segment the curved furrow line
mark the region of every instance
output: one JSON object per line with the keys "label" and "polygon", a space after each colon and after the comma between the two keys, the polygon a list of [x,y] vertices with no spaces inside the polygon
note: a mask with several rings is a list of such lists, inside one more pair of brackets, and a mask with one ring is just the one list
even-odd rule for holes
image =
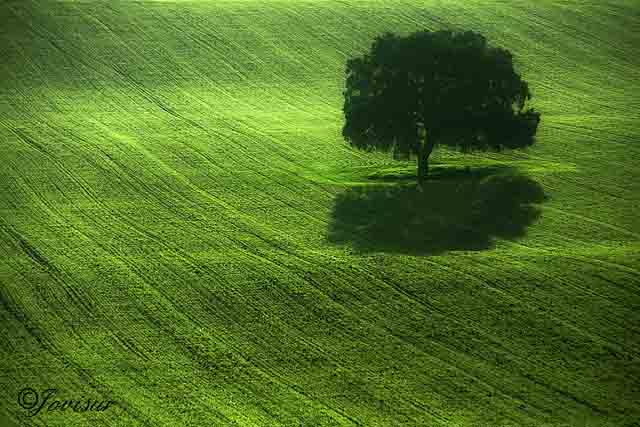
{"label": "curved furrow line", "polygon": [[[81,366],[72,360],[72,358],[66,356],[66,352],[57,344],[54,338],[51,334],[43,334],[42,331],[46,331],[50,328],[44,328],[45,324],[30,317],[25,310],[20,307],[17,302],[11,300],[10,294],[4,294],[4,286],[0,288],[0,301],[14,317],[18,323],[26,329],[31,337],[37,342],[40,347],[57,360],[67,369],[71,368],[83,384],[89,385],[93,390],[108,400],[115,400],[112,391],[104,385],[98,382]],[[141,415],[141,413],[126,405],[122,408],[135,419],[141,422],[145,425],[151,425],[146,418]],[[19,275],[22,275],[24,279],[21,283],[30,283],[22,268],[15,268],[15,272]],[[56,316],[62,322],[62,317],[53,310],[50,315]],[[61,283],[56,277],[50,276],[58,283]],[[81,342],[83,341],[81,336],[77,335]],[[51,304],[54,306],[61,306],[58,304]],[[46,326],[50,326],[48,322]]]}
{"label": "curved furrow line", "polygon": [[[111,213],[111,209],[98,197],[89,190],[87,184],[81,181],[79,177],[72,173],[61,163],[51,156],[47,154],[54,164],[63,170],[66,176],[80,188],[84,191],[85,196],[93,203],[97,206],[101,207],[101,218],[97,219],[89,215],[83,209],[79,212],[89,221],[93,223],[95,229],[111,230],[115,224],[124,223],[128,226],[128,231],[133,231],[143,236],[152,238],[155,242],[160,243],[172,250],[176,249],[169,246],[157,235],[151,233],[138,225],[133,220],[128,220],[126,216],[117,216]],[[169,211],[175,211],[176,215],[180,215],[181,211],[175,209],[175,203],[169,203],[162,198],[156,198],[159,204]],[[87,161],[91,162],[95,167],[102,168],[91,156],[87,156]],[[132,173],[118,174],[119,177],[136,177],[135,173],[131,172]],[[146,187],[145,193],[151,195],[156,194],[150,187]],[[107,222],[103,221],[105,215],[111,216],[112,220]],[[175,197],[185,196],[180,192],[175,192]],[[139,183],[144,186],[144,181],[137,179]],[[183,198],[188,203],[192,202],[189,199]],[[64,195],[64,191],[60,188],[60,193]],[[64,221],[72,225],[73,221]],[[167,186],[167,190],[171,191],[171,187]],[[112,163],[117,164],[112,158]],[[130,185],[134,181],[130,180]],[[75,136],[76,140],[80,137]],[[124,169],[119,169],[124,172]]]}
{"label": "curved furrow line", "polygon": [[[526,378],[555,392],[569,398],[579,404],[586,406],[600,414],[607,414],[607,411],[590,402],[580,398],[565,390],[556,387],[546,382],[538,380],[539,374],[534,376],[524,371],[522,373]],[[587,337],[594,341],[603,343],[605,347],[613,348],[620,353],[628,354],[623,350],[619,349],[617,345],[610,343],[606,338],[586,332],[578,326],[560,318],[546,310],[545,315],[551,318],[557,323],[576,331],[582,335]],[[526,358],[521,359],[531,362],[524,366],[537,366],[537,372],[546,373],[549,378],[556,378],[556,373],[545,366],[535,362]],[[521,304],[522,302],[520,299],[509,295],[505,292],[496,287],[488,284],[492,281],[485,281],[490,288],[503,295],[505,299],[516,301]],[[478,270],[472,270],[477,274]]]}
{"label": "curved furrow line", "polygon": [[[503,395],[520,402],[519,399],[503,390],[498,386],[490,383],[467,370],[448,361],[439,356],[425,350],[414,343],[396,334],[391,330],[385,327],[379,327],[371,321],[367,321],[372,325],[373,329],[379,330],[386,330],[391,335],[428,357],[436,359],[455,370],[464,374],[464,376],[475,379],[486,387],[492,388]],[[313,286],[320,292],[350,313],[357,319],[357,313],[342,303],[334,299],[319,287],[315,285]],[[441,343],[431,340],[432,344],[454,354],[459,354],[459,349],[452,349]],[[407,293],[398,289],[394,286],[384,283],[393,288],[406,298],[424,306],[426,304],[414,299]],[[287,250],[288,254],[294,257],[300,257],[300,255]],[[363,274],[363,271],[358,272]]]}
{"label": "curved furrow line", "polygon": [[[628,274],[640,278],[640,270],[635,269],[628,266],[596,258],[592,256],[580,255],[577,251],[570,253],[564,253],[561,255],[565,258],[574,259],[581,262],[602,265]],[[536,252],[544,254],[547,256],[554,256],[557,254],[556,250],[537,246],[531,246],[524,243],[511,241],[510,244],[523,248],[528,251]],[[632,292],[637,289],[628,289],[626,286],[624,289],[628,292]],[[571,241],[577,241],[574,239],[567,239]],[[621,286],[618,282],[617,286]],[[549,278],[554,277],[549,275]]]}
{"label": "curved furrow line", "polygon": [[[234,212],[236,218],[243,218],[243,222],[249,220],[251,224],[256,224],[256,220],[249,215],[239,210],[223,200],[218,196],[201,188],[193,183],[185,176],[178,171],[172,168],[136,142],[131,142],[126,138],[120,137],[121,140],[134,145],[143,154],[151,159],[156,163],[160,165],[162,169],[169,171],[168,176],[173,176],[188,188],[194,190],[194,192],[203,196],[207,199],[213,201],[223,209],[229,212]],[[181,192],[176,192],[175,197],[182,197],[188,200]],[[147,194],[154,194],[153,189],[149,188],[147,190]],[[316,220],[316,218],[309,214],[312,219]],[[243,227],[248,230],[248,224]],[[264,227],[256,227],[256,229],[265,228]],[[133,172],[128,175],[134,176]],[[141,185],[144,185],[142,181],[140,181]],[[286,203],[285,201],[281,200],[281,202]]]}
{"label": "curved furrow line", "polygon": [[[378,326],[370,320],[371,328],[380,332],[385,332],[389,335],[406,344],[404,348],[411,348],[416,352],[423,355],[428,358],[434,359],[466,377],[475,380],[487,388],[492,389],[506,397],[518,402],[522,402],[521,400],[505,391],[499,386],[491,383],[469,370],[463,365],[456,364],[444,358],[439,354],[428,351],[415,343],[397,334],[386,326]],[[460,353],[458,349],[454,350],[445,345],[434,340],[430,340],[430,344],[436,347],[443,349],[447,352],[455,355]],[[352,314],[354,318],[358,318],[357,313],[350,308],[335,300],[325,293],[326,296],[331,299],[337,304]],[[437,414],[436,418],[441,420],[448,418],[443,414]],[[321,288],[314,285],[318,291],[324,293]],[[450,358],[455,360],[458,359],[454,356]]]}
{"label": "curved furrow line", "polygon": [[[195,33],[183,31],[183,28],[189,28],[186,26],[182,27],[175,24],[170,20],[158,16],[158,19],[162,20],[165,24],[183,34],[198,45],[207,48],[214,47],[207,41],[198,37],[199,33],[206,34],[207,30],[200,26],[201,31]],[[252,53],[252,50],[243,47],[231,38],[224,38],[220,37],[219,40],[224,40],[223,45],[235,46],[236,50],[236,54],[241,51],[243,56],[251,58],[253,63],[258,63],[262,65],[264,69],[269,70],[268,63],[259,56]],[[287,101],[285,94],[277,93],[275,94],[292,109],[304,111],[310,115],[316,114],[316,105],[310,102],[307,105],[312,109],[302,109],[299,103],[294,104]],[[256,81],[243,74],[239,74],[238,70],[232,67],[239,76],[241,81],[249,88],[259,88]],[[288,80],[283,76],[275,71],[270,71],[271,77],[282,83],[288,83]],[[254,32],[256,34],[250,25],[249,27],[244,27],[244,31],[248,33]],[[286,56],[290,61],[299,61],[294,57]],[[244,101],[246,107],[253,107],[254,105]],[[192,22],[189,27],[198,28]],[[222,61],[226,66],[231,66],[228,62]],[[237,98],[233,98],[235,102],[239,102]],[[275,45],[271,46],[277,50]],[[221,34],[227,34],[222,31]],[[216,89],[220,88],[219,84]]]}
{"label": "curved furrow line", "polygon": [[633,237],[636,241],[640,240],[640,234],[614,225],[609,223],[590,218],[586,216],[579,214],[575,212],[570,212],[566,210],[549,206],[545,206],[545,209],[564,215],[574,218],[577,218],[586,222],[596,224],[603,227],[608,228]]}
{"label": "curved furrow line", "polygon": [[[95,323],[97,320],[95,313],[99,311],[88,293],[82,291],[78,281],[71,275],[48,261],[44,264],[36,261],[36,263],[42,266],[47,272],[49,276],[68,297],[68,300],[74,303],[74,305],[82,310],[81,316],[77,316],[70,310],[66,304],[49,304],[58,307],[62,307],[75,318],[79,318],[88,319]],[[117,341],[126,348],[146,359],[148,358],[139,352],[136,348],[123,342],[114,334]],[[15,240],[23,246],[24,239],[19,233],[8,227],[8,230]],[[78,233],[82,235],[89,241],[93,240],[79,229],[75,227],[71,226]],[[101,248],[106,254],[115,255],[115,251],[107,250],[102,245]],[[75,335],[81,342],[85,339],[74,330]],[[64,218],[64,215],[57,213],[57,217]]]}
{"label": "curved furrow line", "polygon": [[[300,201],[304,200],[308,206],[310,202],[315,204],[315,200],[307,197],[308,191],[287,185],[283,182],[272,180],[265,170],[259,168],[250,170],[272,182],[276,185],[285,189],[290,193],[296,195],[296,200]],[[257,185],[251,185],[250,181],[244,181],[247,185],[251,186],[264,194],[269,194],[270,197],[291,207],[296,211],[303,213],[317,222],[325,223],[327,222],[311,212],[320,212],[327,206],[323,204],[316,204],[316,210],[310,211],[305,210],[299,206],[294,206],[289,202],[270,193],[266,193]],[[313,188],[320,189],[327,195],[333,195],[333,192],[326,190],[320,183],[304,180],[305,185],[310,184]],[[283,167],[271,166],[272,170],[276,170],[285,174],[290,177],[302,178],[295,173],[288,170]],[[259,158],[248,155],[252,160],[251,164],[259,164]],[[263,137],[270,139],[277,145],[276,139],[263,134]],[[240,136],[249,135],[239,132],[235,132]],[[204,155],[209,162],[214,162],[208,156]],[[242,163],[234,158],[238,165]],[[226,137],[229,141],[232,138]],[[316,190],[315,194],[319,193]]]}
{"label": "curved furrow line", "polygon": [[[587,331],[579,326],[579,323],[573,323],[546,309],[544,314],[554,320],[555,322],[575,331],[595,342],[599,342],[606,348],[613,350],[617,353],[626,355],[627,357],[631,357],[632,355],[629,351],[637,353],[637,350],[629,349],[624,348],[607,338],[599,334]],[[505,296],[505,299],[518,301],[521,305],[522,301],[518,297],[512,296],[498,287],[489,286],[495,291]],[[473,263],[483,265],[476,258]],[[536,312],[534,308],[530,307],[530,312]],[[484,282],[488,284],[490,282]]]}
{"label": "curved furrow line", "polygon": [[[309,212],[300,210],[300,208],[293,205],[284,199],[277,197],[270,193],[269,192],[270,197],[282,203],[287,205],[293,209],[298,212],[302,212],[314,221],[318,221],[326,225],[326,221]],[[208,161],[215,166],[215,161],[201,151],[198,151],[200,155],[204,157]],[[256,169],[257,174],[262,176],[269,181],[269,176]],[[248,185],[249,185],[259,191],[261,189],[256,185],[251,185],[251,183],[247,181],[243,181]],[[212,195],[212,193],[197,187],[201,192]],[[228,139],[229,138],[219,133],[215,133],[215,135]],[[279,184],[290,191],[291,188],[283,184]],[[233,159],[240,165],[242,164],[240,161]],[[204,130],[208,132],[209,130],[202,128]],[[302,193],[299,197],[303,198]],[[193,148],[190,144],[186,144],[188,145]],[[318,206],[321,208],[324,206]]]}
{"label": "curved furrow line", "polygon": [[[125,258],[118,255],[117,252],[112,249],[107,249],[107,245],[102,244],[98,241],[94,241],[94,244],[100,248],[104,252],[116,256],[121,263],[126,266],[128,270],[134,274],[145,283],[153,283],[149,276],[146,276],[137,265],[136,263],[130,262]],[[204,326],[193,317],[188,316],[188,310],[179,309],[176,306],[175,313],[180,313],[184,315],[193,323],[197,325]],[[173,306],[169,297],[154,287],[159,294],[163,296],[163,299]],[[143,355],[143,358],[148,360],[150,356]],[[127,412],[133,410],[133,408],[127,408]],[[117,328],[113,328],[109,330],[117,330]],[[118,337],[114,338],[118,341],[120,341]],[[81,340],[82,342],[82,337],[77,337]],[[83,231],[78,230],[79,234]],[[88,240],[90,237],[85,235]],[[115,323],[110,323],[114,326],[115,326]]]}
{"label": "curved furrow line", "polygon": [[[66,292],[70,292],[76,296],[71,295],[73,300],[80,306],[84,307],[85,312],[85,316],[93,317],[92,315],[95,311],[95,307],[87,307],[84,301],[88,299],[77,296],[77,292],[73,286],[69,286],[69,284],[74,282],[69,277],[65,280],[60,280],[54,277],[56,281]],[[105,253],[117,256],[118,252],[115,248],[107,249],[101,244],[85,234],[86,238],[101,247]],[[103,222],[94,220],[92,217],[86,216],[87,220],[94,222],[94,229],[100,228],[103,224]],[[127,348],[126,344],[114,334],[116,340],[122,343]],[[109,212],[109,211],[106,207],[102,209],[103,214]],[[133,228],[137,231],[142,232],[140,228]],[[162,242],[158,237],[155,241]],[[76,230],[81,233],[84,234],[81,230]],[[68,223],[73,223],[70,221],[64,221]],[[148,232],[144,235],[149,236]],[[63,214],[59,216],[64,218]],[[113,328],[110,330],[114,330],[117,328]],[[144,356],[142,357],[146,358],[148,357]]]}
{"label": "curved furrow line", "polygon": [[[227,340],[224,344],[228,347],[235,349],[234,354],[246,363],[273,380],[279,382],[282,386],[286,387],[310,400],[314,400],[287,382],[283,375],[279,375],[267,366],[262,366],[253,359],[250,359],[244,356],[238,347]],[[183,308],[174,304],[169,296],[163,292],[161,286],[154,287],[154,291],[158,293],[167,304],[174,307],[174,312],[180,316],[184,316],[192,323],[200,328],[201,331],[206,330],[206,325],[189,315],[187,310],[181,309]],[[179,346],[186,349],[189,353],[193,353],[186,344],[176,339],[179,337],[173,329],[162,327],[162,320],[156,319],[153,324],[161,328],[167,334],[174,337]],[[123,261],[131,271],[144,281],[142,282],[152,284],[154,281],[147,276],[134,264],[130,263],[123,259]],[[317,402],[334,412],[350,420],[355,424],[359,424],[347,414],[337,408],[332,408],[321,402]],[[202,270],[207,271],[212,275],[209,277],[215,277],[216,271],[210,269],[206,266],[199,266]],[[228,314],[222,314],[227,321],[233,323],[240,324]],[[154,317],[151,312],[146,312],[146,317],[153,319]],[[205,332],[205,334],[210,340],[214,340],[214,337]],[[264,341],[263,338],[253,335],[260,341]],[[194,263],[193,259],[186,258],[190,263]],[[222,313],[216,313],[219,317]]]}
{"label": "curved furrow line", "polygon": [[[169,114],[178,118],[180,118],[197,127],[207,132],[211,132],[211,130],[205,128],[198,123],[184,117],[171,108],[167,106],[151,93],[143,90],[146,94],[145,97],[152,101],[156,104],[163,110]],[[269,177],[264,173],[259,171],[259,169],[254,169],[256,172],[266,178]],[[234,141],[220,133],[216,133],[215,135],[224,137],[228,141]],[[256,164],[258,159],[253,159],[256,160]]]}
{"label": "curved furrow line", "polygon": [[[165,18],[160,14],[155,14],[154,16],[156,20],[160,21],[169,28],[173,28],[178,34],[182,34],[197,46],[207,49],[211,49],[215,52],[217,51],[211,43],[199,37],[197,33],[188,32],[183,30],[183,28],[199,28],[192,20],[188,25],[180,26]],[[223,61],[216,61],[216,65],[221,64],[230,70],[233,75],[241,82],[246,82],[250,80],[245,72],[242,71],[239,67],[235,67],[227,61],[221,60]],[[150,11],[153,9],[143,2],[139,5],[145,9]],[[225,39],[225,42],[229,43],[233,43],[232,39]],[[120,39],[123,45],[129,49],[124,40]],[[223,39],[218,36],[214,36],[215,39],[220,40]],[[216,85],[216,89],[220,89],[220,85]],[[247,107],[251,105],[246,102]],[[215,84],[219,82],[211,82]]]}
{"label": "curved furrow line", "polygon": [[[566,282],[566,284],[577,290],[581,291],[585,294],[598,298],[610,304],[615,305],[616,300],[614,298],[598,292],[594,290],[581,285],[577,283]],[[508,243],[514,247],[524,248],[528,251],[540,253],[550,257],[558,256],[554,250],[528,246],[524,244],[514,241]],[[589,263],[595,260],[592,258],[584,257],[574,254],[563,254],[561,258],[588,263]],[[558,279],[558,277],[551,273],[540,270],[536,270],[536,274],[537,274],[545,278],[548,283]],[[628,293],[632,290],[624,288]],[[534,257],[539,254],[530,254]],[[620,270],[625,272],[625,269]],[[603,264],[607,264],[605,261]]]}

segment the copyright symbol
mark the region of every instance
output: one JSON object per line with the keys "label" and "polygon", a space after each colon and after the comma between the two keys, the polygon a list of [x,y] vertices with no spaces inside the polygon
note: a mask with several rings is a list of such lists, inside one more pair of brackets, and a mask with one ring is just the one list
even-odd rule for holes
{"label": "copyright symbol", "polygon": [[31,388],[27,387],[22,389],[19,393],[18,398],[18,404],[23,408],[27,410],[33,409],[37,405],[39,398],[38,393]]}

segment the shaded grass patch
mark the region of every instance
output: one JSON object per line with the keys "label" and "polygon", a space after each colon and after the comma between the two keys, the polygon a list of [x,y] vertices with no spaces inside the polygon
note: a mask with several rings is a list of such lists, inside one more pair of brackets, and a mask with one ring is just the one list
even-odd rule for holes
{"label": "shaded grass patch", "polygon": [[515,239],[524,236],[527,228],[539,218],[541,209],[536,205],[548,199],[541,185],[527,176],[514,173],[511,168],[495,166],[475,169],[437,168],[421,191],[411,184],[385,185],[369,185],[352,187],[337,197],[330,224],[328,240],[336,244],[351,243],[358,252],[371,252],[382,251],[419,254],[435,254],[453,250],[481,250],[491,248],[496,238]]}

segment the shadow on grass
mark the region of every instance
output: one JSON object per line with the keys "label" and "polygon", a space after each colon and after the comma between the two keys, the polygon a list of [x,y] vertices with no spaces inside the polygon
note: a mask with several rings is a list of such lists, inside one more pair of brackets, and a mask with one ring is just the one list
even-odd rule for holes
{"label": "shadow on grass", "polygon": [[[418,191],[415,184],[378,185],[374,184],[351,188],[337,197],[329,229],[328,241],[338,244],[351,243],[355,250],[361,252],[396,252],[408,254],[436,254],[454,250],[480,250],[492,248],[496,238],[513,239],[524,236],[527,227],[538,219],[541,210],[532,203],[540,203],[547,200],[542,187],[527,176],[516,174],[510,167],[488,167],[473,170],[452,168],[433,169],[433,173],[423,186],[423,191]],[[394,181],[393,177],[388,177],[387,181]]]}

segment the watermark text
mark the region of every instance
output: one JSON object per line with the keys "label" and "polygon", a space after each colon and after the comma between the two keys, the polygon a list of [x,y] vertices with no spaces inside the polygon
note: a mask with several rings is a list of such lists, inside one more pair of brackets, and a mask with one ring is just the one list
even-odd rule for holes
{"label": "watermark text", "polygon": [[57,389],[51,388],[44,390],[40,393],[32,388],[26,387],[21,390],[18,395],[18,402],[19,406],[27,411],[27,415],[31,417],[46,412],[73,412],[78,413],[90,411],[99,412],[105,411],[117,403],[110,400],[98,400],[88,399],[83,396],[78,399],[70,399],[69,396],[61,396]]}

